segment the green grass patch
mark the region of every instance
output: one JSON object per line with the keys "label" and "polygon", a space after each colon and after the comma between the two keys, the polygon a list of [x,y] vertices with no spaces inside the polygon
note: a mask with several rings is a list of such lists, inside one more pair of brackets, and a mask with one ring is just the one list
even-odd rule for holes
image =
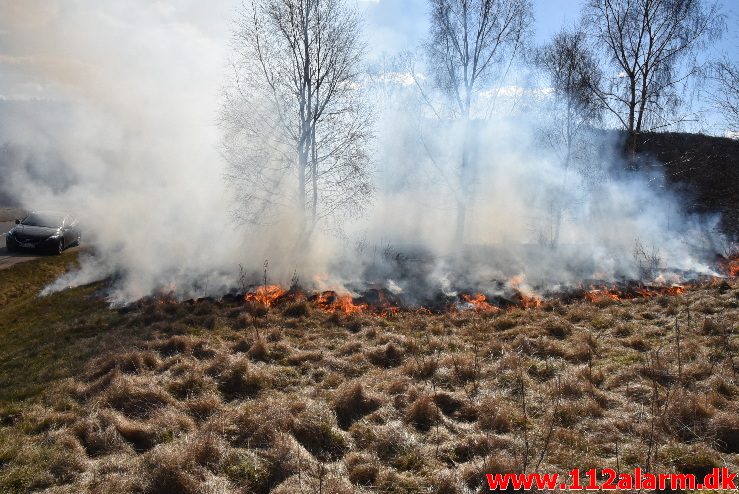
{"label": "green grass patch", "polygon": [[0,407],[8,406],[11,402],[29,398],[37,394],[53,381],[73,375],[87,359],[100,349],[93,343],[93,337],[103,328],[111,324],[118,315],[108,309],[105,303],[93,295],[99,287],[89,286],[66,290],[43,298],[37,297],[42,288],[78,263],[76,254],[50,257],[19,264],[0,272],[0,344]]}

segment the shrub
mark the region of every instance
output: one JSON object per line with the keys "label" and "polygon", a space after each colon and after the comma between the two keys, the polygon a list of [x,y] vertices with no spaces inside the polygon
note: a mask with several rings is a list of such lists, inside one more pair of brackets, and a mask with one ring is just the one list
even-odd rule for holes
{"label": "shrub", "polygon": [[299,301],[301,302],[296,302],[289,305],[283,310],[283,315],[287,317],[298,318],[307,317],[310,313],[310,305],[305,301]]}
{"label": "shrub", "polygon": [[462,479],[468,488],[476,492],[488,492],[487,487],[487,483],[485,475],[489,473],[492,474],[517,473],[522,470],[520,466],[512,456],[500,454],[489,455],[483,463],[471,462],[462,467],[461,472]]}
{"label": "shrub", "polygon": [[718,447],[723,451],[727,453],[739,453],[739,413],[722,412],[716,414],[713,418],[710,425],[710,430],[715,437]]}
{"label": "shrub", "polygon": [[259,493],[265,491],[268,479],[269,471],[269,465],[253,451],[231,449],[226,451],[220,466],[220,472],[235,484],[243,488],[243,492],[252,492]]}
{"label": "shrub", "polygon": [[365,453],[350,453],[345,457],[344,462],[346,466],[349,480],[355,485],[368,487],[376,484],[380,470],[380,466],[377,458]]}
{"label": "shrub", "polygon": [[248,300],[244,302],[244,312],[254,318],[264,317],[269,313],[269,308],[265,305],[261,303],[253,301]]}
{"label": "shrub", "polygon": [[261,390],[267,387],[267,379],[265,375],[254,366],[250,366],[246,360],[236,359],[227,364],[225,368],[218,377],[218,388],[225,398],[229,400],[233,400],[247,398],[256,396]]}
{"label": "shrub", "polygon": [[447,416],[452,416],[462,408],[465,402],[447,393],[441,392],[434,395],[433,399],[438,408]]}
{"label": "shrub", "polygon": [[217,472],[223,462],[227,452],[228,446],[219,436],[209,431],[198,434],[189,440],[186,445],[187,453],[197,465],[206,467],[212,471]]}
{"label": "shrub", "polygon": [[691,445],[690,446],[678,443],[669,443],[662,448],[661,455],[667,463],[671,464],[677,472],[695,475],[698,479],[702,478],[714,468],[720,465],[714,455],[703,446],[699,444]]}
{"label": "shrub", "polygon": [[505,315],[497,318],[493,319],[491,323],[494,328],[499,331],[503,331],[514,328],[518,325],[516,319]]}
{"label": "shrub", "polygon": [[157,368],[161,363],[161,361],[156,353],[149,350],[135,350],[93,361],[91,367],[92,369],[89,375],[89,379],[96,379],[106,374],[112,370],[117,369],[126,374],[137,374],[141,372]]}
{"label": "shrub", "polygon": [[252,342],[244,338],[240,338],[232,344],[231,349],[235,353],[245,353],[251,348]]}
{"label": "shrub", "polygon": [[116,430],[127,442],[131,444],[135,451],[141,453],[151,449],[162,441],[162,431],[150,424],[145,422],[121,418],[116,421]]}
{"label": "shrub", "polygon": [[563,339],[570,335],[573,331],[574,327],[571,323],[560,317],[553,316],[553,317],[548,318],[542,322],[542,327],[548,335],[558,339]]}
{"label": "shrub", "polygon": [[404,356],[402,350],[397,347],[394,343],[390,342],[386,344],[386,345],[367,352],[367,357],[370,362],[377,366],[386,368],[395,367],[401,364]]}
{"label": "shrub", "polygon": [[[206,341],[199,341],[195,343],[192,349],[192,353],[195,358],[199,360],[205,360],[213,358],[217,353],[210,347]],[[210,326],[209,329],[213,329]]]}
{"label": "shrub", "polygon": [[259,361],[266,361],[269,357],[269,353],[268,346],[262,337],[256,339],[247,352],[247,354],[252,360]]}
{"label": "shrub", "polygon": [[429,379],[434,376],[434,375],[438,369],[438,360],[435,358],[426,358],[422,357],[419,359],[413,359],[408,361],[403,370],[406,374],[416,379],[422,380],[425,379]]}
{"label": "shrub", "polygon": [[455,472],[451,469],[447,469],[433,475],[430,488],[427,492],[434,494],[456,494],[464,492],[464,488],[460,483]]}
{"label": "shrub", "polygon": [[349,447],[346,437],[336,426],[336,419],[332,411],[321,402],[311,402],[296,416],[296,422],[293,428],[293,435],[308,451],[318,458],[325,459],[335,459],[341,457]]}
{"label": "shrub", "polygon": [[252,401],[240,406],[225,408],[221,413],[213,415],[201,428],[221,431],[225,439],[234,447],[267,448],[275,442],[280,434],[286,433],[292,430],[295,419],[288,408],[288,404],[283,397],[265,396],[258,400]]}
{"label": "shrub", "polygon": [[488,396],[481,401],[478,414],[478,425],[480,429],[487,431],[502,433],[508,432],[512,430],[512,418],[508,406],[501,403],[499,399],[492,396]]}
{"label": "shrub", "polygon": [[185,371],[184,375],[180,376],[167,384],[167,390],[179,399],[185,399],[193,396],[197,396],[215,390],[216,386],[215,382],[209,377],[196,369],[190,368]]}
{"label": "shrub", "polygon": [[373,428],[369,442],[379,458],[385,462],[389,462],[395,465],[409,466],[408,460],[414,457],[420,457],[419,447],[416,440],[412,434],[398,422],[393,422],[387,425]]}
{"label": "shrub", "polygon": [[316,461],[311,458],[294,438],[288,434],[281,433],[276,436],[274,441],[271,446],[264,452],[263,457],[267,466],[267,471],[265,476],[263,489],[257,490],[257,492],[269,492],[270,488],[280,483],[289,477],[303,470],[307,470]]}
{"label": "shrub", "polygon": [[348,331],[354,334],[359,333],[363,328],[365,324],[361,318],[355,317],[350,317],[346,322],[345,326]]}
{"label": "shrub", "polygon": [[221,401],[217,394],[213,393],[208,393],[208,394],[190,399],[185,402],[185,407],[192,417],[193,416],[196,420],[203,421],[218,411],[221,405]]}
{"label": "shrub", "polygon": [[701,333],[705,335],[711,335],[720,334],[723,332],[723,328],[721,326],[716,320],[712,318],[706,317],[703,321],[701,328]]}
{"label": "shrub", "polygon": [[355,421],[379,408],[380,402],[377,398],[367,395],[360,381],[344,386],[338,390],[334,399],[334,409],[340,426],[345,430]]}
{"label": "shrub", "polygon": [[130,450],[130,448],[119,433],[110,414],[95,413],[91,416],[74,424],[71,428],[72,433],[76,436],[79,441],[84,448],[87,455],[94,457]]}
{"label": "shrub", "polygon": [[410,406],[407,412],[406,417],[407,421],[413,425],[419,430],[425,432],[429,430],[440,418],[438,408],[430,396],[425,395],[415,400]]}
{"label": "shrub", "polygon": [[203,492],[202,483],[192,472],[192,464],[188,460],[186,452],[172,445],[162,445],[149,452],[143,464],[147,477],[146,494],[169,494],[173,493],[184,494],[198,494]]}
{"label": "shrub", "polygon": [[170,356],[180,354],[190,353],[194,345],[192,338],[188,336],[176,335],[167,339],[154,342],[151,346],[164,356]]}
{"label": "shrub", "polygon": [[624,343],[627,346],[641,352],[645,352],[651,348],[650,346],[642,336],[637,334],[630,337],[625,340]]}
{"label": "shrub", "polygon": [[692,440],[701,435],[706,431],[707,421],[711,414],[710,411],[704,404],[701,396],[686,392],[680,391],[671,397],[665,416],[665,425],[667,429],[678,437],[687,441]]}
{"label": "shrub", "polygon": [[122,413],[128,417],[142,418],[150,416],[152,412],[159,408],[169,404],[173,404],[175,400],[164,390],[150,383],[136,382],[124,377],[114,380],[102,396],[102,403]]}
{"label": "shrub", "polygon": [[58,429],[70,425],[76,421],[78,417],[76,413],[65,411],[59,411],[38,405],[33,405],[29,410],[24,413],[25,424],[23,426],[26,431],[36,434],[47,431],[51,429]]}

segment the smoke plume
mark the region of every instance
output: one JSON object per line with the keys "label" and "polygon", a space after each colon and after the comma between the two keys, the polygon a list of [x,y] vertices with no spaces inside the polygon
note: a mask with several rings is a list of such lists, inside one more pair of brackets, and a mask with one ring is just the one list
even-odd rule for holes
{"label": "smoke plume", "polygon": [[[224,181],[223,137],[217,121],[228,71],[230,20],[235,9],[232,1],[178,3],[115,0],[111,2],[37,0],[0,2],[0,105],[4,118],[0,125],[2,192],[27,209],[65,209],[80,216],[84,230],[83,242],[94,247],[82,256],[80,269],[65,275],[46,289],[46,293],[107,278],[111,304],[124,304],[154,293],[172,291],[179,297],[217,296],[261,281],[266,271],[269,282],[288,285],[297,278],[307,288],[353,291],[378,284],[418,304],[434,290],[478,289],[492,291],[515,276],[520,287],[550,290],[592,279],[682,277],[711,272],[709,261],[723,239],[712,230],[716,219],[691,217],[682,212],[680,201],[666,190],[659,174],[622,174],[617,134],[592,130],[592,152],[567,170],[542,140],[538,124],[545,116],[539,109],[497,113],[475,124],[475,176],[464,247],[453,242],[457,167],[464,140],[458,124],[432,117],[402,71],[383,76],[387,91],[368,91],[377,114],[373,180],[376,192],[364,215],[336,229],[315,231],[309,251],[298,249],[296,215],[288,208],[266,227],[244,226],[233,222],[234,193]],[[507,97],[535,105],[546,93],[516,88]],[[556,246],[551,245],[552,216],[561,210],[561,233]]]}

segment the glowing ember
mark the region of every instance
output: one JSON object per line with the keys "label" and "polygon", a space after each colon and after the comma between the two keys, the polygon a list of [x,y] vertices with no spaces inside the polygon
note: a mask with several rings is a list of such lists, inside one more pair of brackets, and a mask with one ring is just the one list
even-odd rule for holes
{"label": "glowing ember", "polygon": [[584,293],[584,298],[589,301],[595,303],[607,300],[612,300],[616,301],[621,300],[622,294],[616,290],[612,290],[607,288],[594,288],[590,287],[592,288]]}
{"label": "glowing ember", "polygon": [[485,295],[481,293],[476,293],[475,295],[471,295],[463,294],[462,297],[464,301],[473,306],[475,310],[482,311],[499,311],[500,309],[488,303]]}
{"label": "glowing ember", "polygon": [[341,312],[347,314],[359,313],[367,310],[367,304],[355,304],[351,295],[339,295],[333,291],[325,291],[320,293],[315,300],[316,305],[323,310],[330,313]]}
{"label": "glowing ember", "polygon": [[247,293],[244,298],[244,300],[257,302],[269,307],[278,299],[287,293],[287,291],[278,285],[267,285],[258,287],[255,291]]}
{"label": "glowing ember", "polygon": [[392,306],[384,308],[377,314],[381,317],[387,318],[391,316],[395,315],[399,313],[400,309],[399,307]]}
{"label": "glowing ember", "polygon": [[652,286],[648,287],[640,286],[627,287],[621,290],[614,285],[609,287],[605,286],[595,286],[591,285],[589,289],[583,291],[583,297],[584,299],[594,303],[611,300],[616,301],[640,298],[649,298],[662,295],[680,295],[684,293],[685,289],[682,285],[675,284],[670,286]]}
{"label": "glowing ember", "polygon": [[377,300],[373,302],[371,300],[366,298],[368,294],[365,294],[365,300],[368,300],[367,306],[380,317],[384,317],[386,318],[396,314],[400,311],[400,307],[394,302],[390,300],[382,290],[373,290],[370,292]]}

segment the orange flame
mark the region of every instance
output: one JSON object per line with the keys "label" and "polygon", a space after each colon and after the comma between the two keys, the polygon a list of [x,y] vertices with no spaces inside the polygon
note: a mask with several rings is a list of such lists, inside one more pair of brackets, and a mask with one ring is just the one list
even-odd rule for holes
{"label": "orange flame", "polygon": [[635,287],[625,291],[619,289],[614,286],[609,287],[605,286],[597,286],[591,285],[589,289],[583,293],[583,297],[587,300],[594,303],[611,300],[616,301],[638,298],[648,298],[663,295],[682,295],[685,291],[685,286],[675,284],[670,286],[642,287]]}
{"label": "orange flame", "polygon": [[[726,257],[722,257],[717,261],[718,270],[730,278],[734,278],[739,277],[739,250],[735,250],[735,252],[730,254]],[[738,245],[735,249],[739,249]]]}
{"label": "orange flame", "polygon": [[269,307],[278,299],[288,292],[278,285],[267,285],[258,287],[255,291],[247,293],[244,298],[244,300],[257,302]]}
{"label": "orange flame", "polygon": [[364,311],[368,308],[367,304],[355,304],[351,295],[339,295],[333,291],[326,291],[319,294],[315,301],[316,305],[323,310],[330,313],[341,312],[348,314],[359,313]]}
{"label": "orange flame", "polygon": [[729,260],[727,268],[728,273],[730,277],[739,277],[739,258],[734,258],[736,259]]}
{"label": "orange flame", "polygon": [[491,311],[499,311],[499,308],[488,303],[485,295],[481,293],[476,293],[474,296],[472,295],[463,294],[462,297],[465,301],[473,306],[475,310],[488,312]]}
{"label": "orange flame", "polygon": [[590,289],[584,293],[584,298],[589,301],[595,303],[604,301],[608,300],[612,300],[616,301],[621,300],[622,296],[619,290],[614,289],[610,289],[606,287],[596,288],[591,285]]}
{"label": "orange flame", "polygon": [[528,309],[529,308],[537,308],[541,306],[542,302],[542,298],[535,293],[531,289],[525,282],[525,274],[519,274],[511,277],[508,281],[509,286],[516,291],[515,297],[521,307]]}
{"label": "orange flame", "polygon": [[685,287],[681,285],[673,285],[664,289],[663,294],[668,295],[682,295],[685,291]]}
{"label": "orange flame", "polygon": [[522,307],[527,309],[540,307],[542,303],[542,299],[536,295],[530,296],[526,295],[522,293],[518,293],[517,298],[519,303]]}

